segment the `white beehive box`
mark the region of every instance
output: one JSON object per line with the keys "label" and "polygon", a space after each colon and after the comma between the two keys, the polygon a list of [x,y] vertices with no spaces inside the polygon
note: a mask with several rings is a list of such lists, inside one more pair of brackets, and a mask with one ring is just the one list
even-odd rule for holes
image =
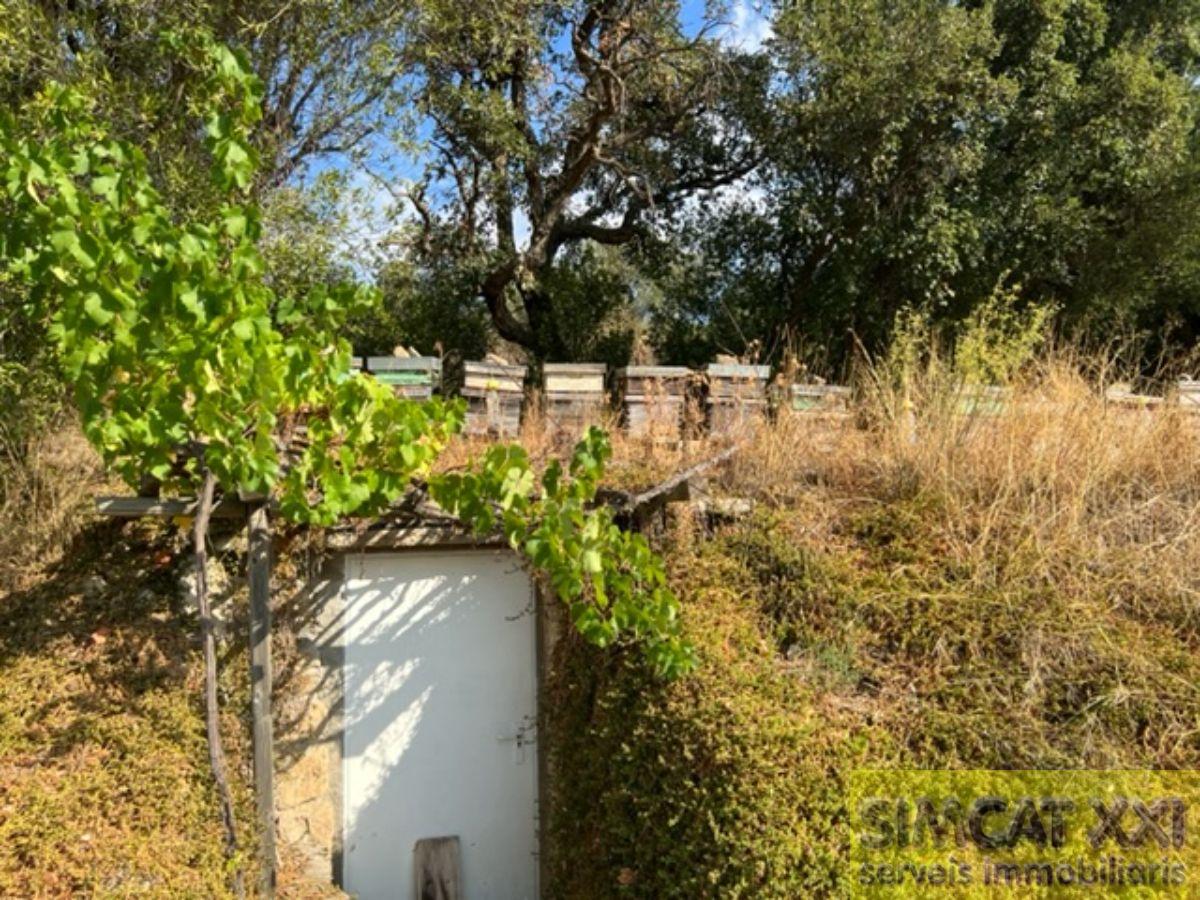
{"label": "white beehive box", "polygon": [[1179,382],[1179,399],[1180,403],[1185,409],[1195,412],[1200,412],[1200,381],[1186,377]]}
{"label": "white beehive box", "polygon": [[569,437],[576,437],[588,425],[597,422],[602,415],[605,403],[605,380],[606,368],[605,364],[583,363],[546,363],[543,369],[544,409],[548,425],[554,433]]}

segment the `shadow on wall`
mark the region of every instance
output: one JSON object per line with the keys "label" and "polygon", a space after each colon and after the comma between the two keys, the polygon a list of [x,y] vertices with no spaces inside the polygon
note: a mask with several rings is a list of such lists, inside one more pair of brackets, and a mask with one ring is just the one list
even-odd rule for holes
{"label": "shadow on wall", "polygon": [[[303,623],[303,652],[278,680],[281,834],[295,837],[319,819],[319,844],[329,844],[329,864],[346,887],[370,896],[407,889],[416,839],[460,835],[466,882],[493,885],[483,896],[524,896],[535,867],[536,758],[532,750],[518,749],[514,738],[536,715],[533,593],[528,578],[511,555],[479,550],[345,556],[345,592],[339,565],[332,565],[290,600],[286,612],[292,623]],[[321,777],[324,768],[324,809],[318,811],[302,782]],[[310,816],[299,829],[289,821],[288,801],[308,803]],[[305,660],[320,660],[316,671]]]}

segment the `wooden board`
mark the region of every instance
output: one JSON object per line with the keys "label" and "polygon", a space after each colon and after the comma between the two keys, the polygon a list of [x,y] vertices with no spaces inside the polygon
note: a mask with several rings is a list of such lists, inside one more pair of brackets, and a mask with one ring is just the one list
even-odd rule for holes
{"label": "wooden board", "polygon": [[620,369],[617,374],[622,393],[626,397],[645,397],[659,395],[682,397],[686,392],[688,383],[692,375],[692,371],[684,367],[654,366],[639,366]]}
{"label": "wooden board", "polygon": [[461,884],[460,839],[456,836],[417,840],[414,850],[414,882],[416,900],[462,900]]}
{"label": "wooden board", "polygon": [[468,396],[468,389],[478,391],[494,390],[509,393],[523,393],[526,370],[525,366],[504,365],[469,361],[464,364],[464,396]]}
{"label": "wooden board", "polygon": [[397,396],[418,401],[430,399],[435,391],[441,388],[441,360],[435,357],[371,357],[366,360],[367,371],[381,383],[391,386]]}
{"label": "wooden board", "polygon": [[384,357],[367,357],[366,362],[366,369],[372,373],[393,372],[420,372],[430,375],[441,371],[441,360],[436,357],[399,357],[388,356]]}
{"label": "wooden board", "polygon": [[765,380],[769,378],[770,372],[770,366],[765,366],[742,364],[720,364],[714,363],[708,365],[705,372],[711,378],[746,380]]}
{"label": "wooden board", "polygon": [[586,395],[572,394],[548,395],[544,398],[544,411],[548,426],[554,431],[562,433],[581,434],[586,426],[598,422],[603,414],[605,403],[603,394]]}
{"label": "wooden board", "polygon": [[745,427],[765,417],[767,409],[766,400],[748,399],[727,399],[709,400],[709,429],[713,435],[724,435]]}
{"label": "wooden board", "polygon": [[840,410],[846,408],[851,392],[847,386],[830,385],[792,384],[789,391],[789,405],[792,410],[798,412]]}
{"label": "wooden board", "polygon": [[524,396],[521,392],[486,391],[474,389],[464,389],[463,393],[467,401],[467,410],[465,423],[465,432],[470,435],[483,435],[490,434],[507,437],[515,436],[519,429]]}
{"label": "wooden board", "polygon": [[559,364],[549,363],[544,366],[543,373],[545,390],[548,394],[563,393],[603,394],[606,369],[605,364]]}
{"label": "wooden board", "polygon": [[724,364],[710,364],[706,369],[710,397],[729,398],[765,399],[767,394],[767,381],[770,371],[769,367],[763,366]]}
{"label": "wooden board", "polygon": [[684,398],[667,396],[646,398],[626,396],[624,406],[624,411],[626,427],[631,435],[639,436],[651,433],[661,434],[665,438],[674,439],[678,436],[682,427],[685,404]]}
{"label": "wooden board", "polygon": [[[139,518],[144,516],[159,517],[191,517],[195,515],[197,503],[194,499],[185,498],[175,499],[165,499],[134,497],[99,497],[96,501],[97,512],[101,515],[120,518]],[[212,518],[243,518],[246,514],[246,507],[241,501],[231,498],[223,498],[213,506]]]}
{"label": "wooden board", "polygon": [[272,681],[270,585],[271,565],[271,536],[268,509],[265,503],[259,502],[248,508],[248,576],[250,605],[250,660],[254,782],[262,867],[259,886],[262,897],[274,896],[276,881],[276,845],[274,803],[274,758],[271,701]]}

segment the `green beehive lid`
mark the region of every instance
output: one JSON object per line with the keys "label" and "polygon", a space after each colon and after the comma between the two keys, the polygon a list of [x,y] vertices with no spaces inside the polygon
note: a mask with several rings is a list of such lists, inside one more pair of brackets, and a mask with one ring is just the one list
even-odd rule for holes
{"label": "green beehive lid", "polygon": [[434,386],[440,381],[441,361],[438,357],[369,357],[366,361],[367,370],[383,384],[405,386]]}

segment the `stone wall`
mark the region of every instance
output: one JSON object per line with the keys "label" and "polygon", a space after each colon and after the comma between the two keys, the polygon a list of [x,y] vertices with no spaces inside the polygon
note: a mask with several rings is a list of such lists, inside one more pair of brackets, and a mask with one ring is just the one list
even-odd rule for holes
{"label": "stone wall", "polygon": [[322,564],[312,579],[296,581],[277,594],[273,641],[276,672],[273,699],[275,726],[276,806],[279,853],[311,878],[328,883],[340,881],[342,700],[342,652],[337,639],[342,561],[336,556]]}

